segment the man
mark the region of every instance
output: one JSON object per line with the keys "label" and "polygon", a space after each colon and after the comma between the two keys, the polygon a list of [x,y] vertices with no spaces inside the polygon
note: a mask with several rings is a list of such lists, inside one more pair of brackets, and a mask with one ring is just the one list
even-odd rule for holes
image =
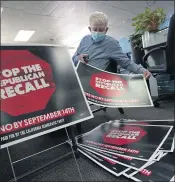
{"label": "man", "polygon": [[89,18],[89,25],[90,23],[89,29],[92,35],[88,35],[83,38],[75,54],[72,59],[75,65],[80,61],[83,63],[87,63],[84,61],[84,57],[88,56],[89,59],[88,64],[103,70],[105,70],[109,64],[109,61],[112,60],[116,61],[118,65],[127,70],[136,74],[144,74],[144,76],[147,80],[151,75],[151,73],[140,65],[138,65],[131,61],[123,52],[117,40],[107,35],[106,34],[108,30],[108,16],[101,12],[94,12]]}

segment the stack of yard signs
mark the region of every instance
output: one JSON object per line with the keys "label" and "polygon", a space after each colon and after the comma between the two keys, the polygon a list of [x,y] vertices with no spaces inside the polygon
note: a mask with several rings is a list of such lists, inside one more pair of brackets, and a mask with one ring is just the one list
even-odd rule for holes
{"label": "stack of yard signs", "polygon": [[118,177],[118,176],[122,175],[135,181],[174,181],[174,163],[175,159],[174,146],[174,121],[170,120],[156,121],[148,121],[122,120],[116,120],[114,121],[110,121],[102,124],[85,134],[80,137],[77,137],[78,149],[81,153],[98,165],[114,175]]}

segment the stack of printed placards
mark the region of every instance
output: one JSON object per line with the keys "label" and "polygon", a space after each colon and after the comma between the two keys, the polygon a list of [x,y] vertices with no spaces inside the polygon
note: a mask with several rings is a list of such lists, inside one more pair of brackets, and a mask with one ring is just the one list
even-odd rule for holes
{"label": "stack of printed placards", "polygon": [[98,165],[114,175],[118,177],[118,176],[122,175],[135,181],[174,181],[174,165],[175,161],[174,144],[174,120],[152,121],[121,120],[116,120],[103,123],[94,129],[89,132],[77,137],[78,149],[80,153],[81,153]]}

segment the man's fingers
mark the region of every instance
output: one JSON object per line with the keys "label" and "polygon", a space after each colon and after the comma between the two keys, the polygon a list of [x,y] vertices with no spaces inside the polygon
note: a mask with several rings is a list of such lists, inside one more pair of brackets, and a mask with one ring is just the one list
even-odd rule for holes
{"label": "man's fingers", "polygon": [[81,61],[85,59],[83,58],[88,56],[88,54],[82,54],[78,56],[79,60],[81,60]]}
{"label": "man's fingers", "polygon": [[144,75],[145,79],[146,79],[150,76],[147,74]]}
{"label": "man's fingers", "polygon": [[149,78],[151,75],[151,73],[147,71],[147,72],[144,73],[144,75],[145,79],[149,79]]}
{"label": "man's fingers", "polygon": [[87,54],[82,54],[78,57],[81,59],[83,59],[83,57],[87,57],[89,55]]}
{"label": "man's fingers", "polygon": [[86,64],[86,63],[82,58],[80,61],[85,64]]}
{"label": "man's fingers", "polygon": [[83,58],[88,56],[88,54],[81,54],[80,57],[79,57],[81,62],[85,64],[86,64],[86,61],[84,59],[86,58]]}
{"label": "man's fingers", "polygon": [[87,56],[89,55],[87,54],[82,54],[82,57]]}

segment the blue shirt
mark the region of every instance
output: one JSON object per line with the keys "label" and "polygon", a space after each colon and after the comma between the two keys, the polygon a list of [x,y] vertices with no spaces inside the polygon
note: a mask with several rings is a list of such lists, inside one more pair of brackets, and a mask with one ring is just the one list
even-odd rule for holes
{"label": "blue shirt", "polygon": [[122,68],[134,73],[139,74],[143,74],[143,72],[147,69],[145,69],[140,65],[135,64],[135,63],[128,58],[123,52],[121,46],[120,48],[119,42],[115,39],[107,35],[106,35],[104,40],[100,42],[96,42],[93,40],[91,35],[88,35],[84,37],[80,43],[79,48],[78,46],[77,50],[72,59],[73,59],[74,64],[77,65],[78,61],[78,55],[83,54],[88,54],[89,58],[89,60],[88,64],[98,68],[104,70],[106,69],[109,63],[110,58],[111,59],[117,62],[117,65],[120,65]]}

